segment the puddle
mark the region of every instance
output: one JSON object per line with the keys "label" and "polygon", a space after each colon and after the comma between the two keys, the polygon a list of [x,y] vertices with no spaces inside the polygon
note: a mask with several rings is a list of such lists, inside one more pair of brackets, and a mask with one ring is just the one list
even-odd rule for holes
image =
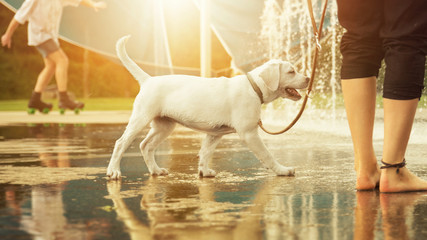
{"label": "puddle", "polygon": [[[410,238],[423,239],[427,237],[426,225],[427,193],[381,194],[377,192],[355,192],[354,187],[355,178],[351,140],[348,135],[340,133],[306,130],[299,128],[280,136],[262,136],[266,145],[282,164],[296,167],[296,177],[278,177],[264,168],[236,135],[226,136],[219,144],[212,163],[212,168],[219,174],[214,178],[200,178],[197,174],[197,155],[203,135],[180,127],[156,151],[157,163],[169,170],[169,176],[151,177],[139,152],[138,146],[146,131],[135,141],[124,155],[122,166],[122,181],[108,181],[105,172],[115,141],[123,132],[125,124],[33,124],[0,126],[0,239],[275,239],[397,239]],[[408,149],[408,167],[421,177],[427,178],[427,169],[424,163],[427,153],[426,142],[416,140]],[[381,139],[375,139],[376,149],[381,150]]]}

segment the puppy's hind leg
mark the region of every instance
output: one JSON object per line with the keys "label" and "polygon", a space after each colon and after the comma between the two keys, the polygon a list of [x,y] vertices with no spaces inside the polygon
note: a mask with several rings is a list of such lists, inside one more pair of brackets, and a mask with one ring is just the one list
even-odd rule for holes
{"label": "puppy's hind leg", "polygon": [[215,177],[216,173],[215,171],[209,168],[209,164],[212,158],[214,151],[221,139],[222,135],[211,135],[209,133],[203,141],[199,154],[199,165],[198,169],[199,171],[199,175],[202,177]]}
{"label": "puppy's hind leg", "polygon": [[154,157],[155,150],[161,142],[163,142],[172,132],[176,125],[175,122],[167,118],[155,118],[152,123],[152,127],[149,132],[145,139],[141,142],[140,147],[142,153],[144,158],[144,160],[151,175],[167,175],[168,171],[165,169],[158,166],[155,160],[155,155]]}
{"label": "puppy's hind leg", "polygon": [[123,154],[143,128],[149,123],[149,119],[142,120],[132,116],[122,136],[116,141],[114,149],[107,170],[107,175],[112,179],[117,179],[121,178],[120,163]]}

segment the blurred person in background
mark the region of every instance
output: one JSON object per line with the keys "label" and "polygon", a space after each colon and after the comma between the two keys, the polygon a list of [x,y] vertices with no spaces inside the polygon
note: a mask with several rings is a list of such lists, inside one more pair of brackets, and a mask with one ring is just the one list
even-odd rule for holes
{"label": "blurred person in background", "polygon": [[49,83],[55,74],[55,77],[59,94],[59,108],[64,110],[67,109],[83,109],[84,103],[75,101],[70,98],[67,92],[68,76],[68,67],[69,63],[68,58],[64,51],[60,47],[58,39],[59,35],[59,28],[64,6],[77,6],[81,4],[92,8],[97,11],[106,7],[105,3],[100,1],[84,0],[25,0],[21,7],[19,8],[1,39],[2,46],[10,48],[12,43],[12,37],[18,26],[28,21],[28,46],[34,46],[39,51],[43,58],[45,66],[38,76],[33,92],[28,104],[30,114],[37,110],[44,113],[48,113],[52,108],[52,104],[41,101],[41,94]]}

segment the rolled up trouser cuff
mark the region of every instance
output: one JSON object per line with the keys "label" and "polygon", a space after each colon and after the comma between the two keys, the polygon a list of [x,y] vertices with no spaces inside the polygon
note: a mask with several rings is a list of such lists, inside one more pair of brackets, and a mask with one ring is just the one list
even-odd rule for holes
{"label": "rolled up trouser cuff", "polygon": [[379,70],[381,67],[381,62],[384,56],[384,53],[382,49],[382,44],[380,39],[356,39],[348,33],[343,36],[340,48],[343,57],[341,71],[341,79],[349,79],[369,77],[374,76],[378,76]]}
{"label": "rolled up trouser cuff", "polygon": [[416,48],[403,45],[397,45],[393,46],[387,46],[385,56],[386,70],[384,82],[383,95],[384,98],[400,100],[409,100],[421,97],[424,86],[425,65],[426,59],[425,53]]}

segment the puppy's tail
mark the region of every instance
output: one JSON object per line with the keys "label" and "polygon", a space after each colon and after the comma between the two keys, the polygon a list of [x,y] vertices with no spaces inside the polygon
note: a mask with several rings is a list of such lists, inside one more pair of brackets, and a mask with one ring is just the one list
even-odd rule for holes
{"label": "puppy's tail", "polygon": [[150,77],[150,75],[143,71],[127,54],[125,46],[127,41],[130,37],[130,35],[121,38],[117,41],[116,46],[116,51],[119,58],[123,64],[139,83],[139,85],[142,85],[144,81],[145,80]]}

